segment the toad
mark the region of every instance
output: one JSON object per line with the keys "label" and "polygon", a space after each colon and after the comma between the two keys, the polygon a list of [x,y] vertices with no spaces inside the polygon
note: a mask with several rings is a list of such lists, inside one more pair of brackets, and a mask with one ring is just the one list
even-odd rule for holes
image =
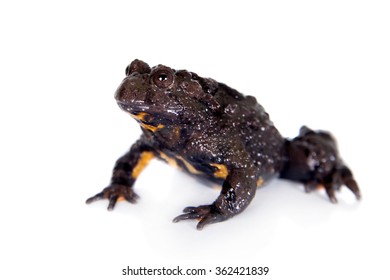
{"label": "toad", "polygon": [[224,221],[235,216],[245,210],[255,196],[257,189],[270,179],[277,177],[303,183],[307,192],[320,187],[324,188],[331,202],[336,202],[335,191],[344,185],[352,191],[358,200],[362,196],[350,170],[343,162],[339,156],[335,140],[330,133],[323,131],[314,131],[304,126],[300,130],[299,135],[293,139],[284,138],[275,127],[268,114],[253,96],[246,96],[224,84],[209,78],[204,78],[192,72],[184,70],[176,70],[166,66],[158,65],[152,68],[146,63],[140,60],[135,60],[125,69],[126,76],[116,91],[115,98],[120,108],[132,116],[141,127],[142,135],[131,147],[129,151],[117,160],[109,186],[85,202],[89,203],[103,199],[108,199],[108,209],[112,210],[119,200],[125,200],[133,204],[138,197],[134,191],[134,184],[151,159],[157,158],[177,167],[195,176],[204,178],[220,184],[222,188],[217,198],[210,204],[193,207],[187,207],[172,221],[198,220],[197,229],[201,229],[206,225]]}

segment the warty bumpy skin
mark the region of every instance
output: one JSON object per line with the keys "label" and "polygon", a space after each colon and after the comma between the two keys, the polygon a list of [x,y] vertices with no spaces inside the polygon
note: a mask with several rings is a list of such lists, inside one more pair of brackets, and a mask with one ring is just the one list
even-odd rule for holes
{"label": "warty bumpy skin", "polygon": [[221,193],[212,204],[185,208],[182,214],[175,218],[173,222],[198,219],[197,229],[202,229],[205,225],[226,220],[240,213],[250,204],[258,188],[271,178],[278,177],[303,183],[307,191],[320,187],[324,187],[331,201],[336,202],[335,192],[343,185],[347,186],[359,200],[361,196],[358,186],[349,168],[345,166],[339,156],[335,140],[328,132],[311,130],[303,125],[298,136],[292,140],[283,138],[271,121],[264,109],[253,96],[246,96],[222,83],[209,78],[204,78],[185,70],[177,70],[161,65],[150,68],[148,64],[140,60],[135,60],[125,69],[126,76],[115,93],[115,98],[120,108],[131,115],[141,126],[142,134],[138,141],[131,146],[130,150],[116,161],[110,185],[101,192],[88,199],[87,203],[102,199],[109,199],[108,209],[112,210],[117,202],[122,199],[134,204],[138,197],[133,190],[134,183],[150,160],[158,158],[195,176],[209,179],[222,185]]}

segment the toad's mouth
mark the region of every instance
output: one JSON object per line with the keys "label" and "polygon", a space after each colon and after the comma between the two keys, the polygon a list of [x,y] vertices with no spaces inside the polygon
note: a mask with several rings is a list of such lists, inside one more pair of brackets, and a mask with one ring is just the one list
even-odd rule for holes
{"label": "toad's mouth", "polygon": [[132,104],[130,105],[126,103],[123,103],[119,101],[117,103],[120,108],[125,111],[129,113],[133,114],[137,112],[146,112],[150,111],[150,107],[151,108],[149,105],[141,104]]}
{"label": "toad's mouth", "polygon": [[153,105],[149,105],[142,102],[138,103],[135,102],[130,104],[117,101],[118,106],[123,110],[133,115],[135,114],[135,115],[141,112],[144,112],[152,115],[165,114],[173,116],[178,116],[181,111],[183,111],[183,107],[181,106],[164,106],[160,104],[157,106]]}

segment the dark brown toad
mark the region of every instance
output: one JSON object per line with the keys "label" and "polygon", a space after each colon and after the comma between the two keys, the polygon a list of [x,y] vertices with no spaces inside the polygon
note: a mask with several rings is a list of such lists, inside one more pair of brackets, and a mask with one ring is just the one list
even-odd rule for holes
{"label": "dark brown toad", "polygon": [[143,169],[151,159],[158,158],[172,164],[193,175],[204,177],[222,184],[222,189],[216,200],[209,205],[185,208],[182,215],[175,218],[174,222],[191,219],[200,220],[196,228],[201,229],[206,225],[226,220],[242,212],[250,203],[259,187],[266,181],[276,177],[302,182],[308,190],[321,186],[325,188],[331,201],[336,202],[335,191],[345,184],[360,199],[360,192],[351,172],[343,163],[338,154],[335,141],[329,133],[322,131],[314,131],[302,126],[299,136],[291,140],[283,138],[270,120],[263,107],[259,105],[254,97],[244,95],[226,85],[185,70],[177,70],[161,65],[151,68],[144,61],[134,60],[126,69],[126,76],[115,93],[115,98],[120,108],[130,114],[140,125],[143,133],[139,140],[131,146],[130,150],[116,162],[110,185],[101,192],[87,200],[87,203],[102,199],[109,199],[108,209],[112,210],[119,199],[124,199],[132,203],[138,198],[132,187]]}

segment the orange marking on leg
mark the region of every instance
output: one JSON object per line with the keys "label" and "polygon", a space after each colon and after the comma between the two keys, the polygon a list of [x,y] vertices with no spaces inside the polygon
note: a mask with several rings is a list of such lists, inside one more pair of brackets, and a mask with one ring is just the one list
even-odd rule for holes
{"label": "orange marking on leg", "polygon": [[134,179],[138,178],[138,177],[142,171],[147,165],[154,157],[154,154],[151,152],[143,152],[140,157],[137,163],[132,172],[132,178]]}
{"label": "orange marking on leg", "polygon": [[177,159],[181,161],[185,166],[189,173],[190,172],[192,174],[200,174],[203,173],[198,170],[190,163],[182,157],[181,156],[177,156]]}
{"label": "orange marking on leg", "polygon": [[226,165],[222,164],[217,164],[211,163],[213,164],[209,164],[217,169],[216,170],[216,171],[213,173],[214,177],[222,179],[226,179],[226,178],[228,175],[228,171]]}
{"label": "orange marking on leg", "polygon": [[165,154],[166,153],[160,152],[160,157],[164,160],[171,166],[177,168],[179,167],[175,159],[172,158]]}

